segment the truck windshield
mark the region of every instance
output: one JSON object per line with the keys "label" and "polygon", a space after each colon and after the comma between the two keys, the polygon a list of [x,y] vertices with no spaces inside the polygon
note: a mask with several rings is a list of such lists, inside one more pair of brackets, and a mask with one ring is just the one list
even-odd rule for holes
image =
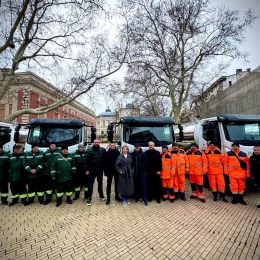
{"label": "truck windshield", "polygon": [[171,125],[163,125],[165,126],[145,127],[124,127],[124,142],[127,143],[132,144],[139,143],[144,147],[148,147],[148,142],[152,140],[155,144],[155,146],[172,144],[174,142],[173,133],[173,129]]}
{"label": "truck windshield", "polygon": [[252,123],[248,122],[228,122],[223,124],[226,139],[229,141],[234,142],[240,142],[240,144],[243,144],[250,143],[250,145],[259,145],[260,143],[260,121],[259,123],[253,122]]}
{"label": "truck windshield", "polygon": [[57,146],[67,145],[68,146],[79,144],[82,140],[82,127],[76,126],[67,127],[69,126],[62,127],[60,126],[54,127],[56,126],[47,127],[49,126],[34,126],[36,127],[32,127],[29,131],[27,142],[29,144],[37,143],[40,147],[44,147],[49,146],[50,142],[55,142]]}

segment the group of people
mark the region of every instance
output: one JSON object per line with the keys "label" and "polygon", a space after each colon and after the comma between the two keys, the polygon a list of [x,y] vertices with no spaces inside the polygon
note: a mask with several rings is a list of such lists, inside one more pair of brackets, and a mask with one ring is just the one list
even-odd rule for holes
{"label": "group of people", "polygon": [[[149,142],[149,148],[145,153],[137,142],[134,146],[134,151],[130,153],[127,145],[122,147],[122,154],[117,150],[115,143],[110,143],[108,151],[100,147],[100,140],[94,140],[93,146],[85,150],[83,145],[78,145],[78,150],[72,154],[68,154],[68,147],[57,148],[55,143],[50,143],[50,147],[45,153],[40,150],[37,144],[33,144],[30,152],[23,152],[22,146],[16,145],[13,153],[6,153],[0,144],[0,188],[2,204],[8,205],[8,182],[10,182],[12,200],[8,206],[16,205],[20,199],[25,206],[34,203],[36,195],[40,204],[48,205],[52,200],[53,192],[56,191],[56,207],[61,205],[64,191],[67,197],[66,202],[72,204],[71,196],[74,192],[74,200],[79,199],[81,189],[84,189],[84,195],[88,207],[92,205],[93,186],[97,177],[99,198],[109,205],[111,201],[111,187],[113,179],[115,183],[115,200],[120,201],[125,206],[130,204],[129,196],[134,196],[136,202],[143,201],[145,206],[154,199],[159,203],[168,199],[172,203],[178,199],[186,201],[185,188],[185,175],[189,176],[192,192],[191,199],[198,199],[205,204],[205,196],[203,184],[203,176],[207,174],[214,201],[220,200],[228,202],[225,196],[225,185],[224,174],[228,176],[230,183],[230,188],[233,198],[231,204],[239,203],[246,205],[244,200],[245,180],[251,175],[259,185],[260,177],[260,147],[254,147],[254,153],[249,159],[247,154],[241,151],[238,143],[232,143],[232,150],[226,153],[223,157],[220,151],[212,141],[204,152],[199,149],[196,143],[192,143],[186,152],[178,147],[177,143],[173,143],[170,151],[166,145],[162,145],[162,152],[155,150],[153,142]],[[103,174],[107,177],[106,198],[103,192]]]}

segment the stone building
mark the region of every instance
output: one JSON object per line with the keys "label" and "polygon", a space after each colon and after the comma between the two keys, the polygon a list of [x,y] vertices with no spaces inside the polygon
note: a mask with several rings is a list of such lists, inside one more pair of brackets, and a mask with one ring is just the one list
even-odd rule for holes
{"label": "stone building", "polygon": [[249,69],[243,72],[240,69],[236,71],[236,74],[228,76],[224,76],[220,78],[215,82],[205,91],[199,96],[195,99],[194,104],[194,114],[199,116],[200,118],[204,118],[216,116],[220,114],[260,114],[260,67],[259,67],[252,71]]}
{"label": "stone building", "polygon": [[[32,109],[44,106],[50,104],[54,103],[55,99],[59,96],[65,95],[62,92],[62,91],[52,85],[43,79],[31,72],[20,72],[15,74],[16,75],[7,94],[0,102],[0,121],[4,120],[8,116],[16,111],[26,108],[32,108]],[[68,118],[81,119],[85,121],[87,125],[92,126],[96,126],[96,117],[94,112],[88,108],[77,101],[73,101],[73,102],[67,105],[61,107],[57,109],[41,115],[29,114],[22,115],[15,119],[15,122],[20,123],[27,123],[29,119],[36,118]],[[5,70],[3,68],[0,72],[0,85],[4,78],[4,74]]]}

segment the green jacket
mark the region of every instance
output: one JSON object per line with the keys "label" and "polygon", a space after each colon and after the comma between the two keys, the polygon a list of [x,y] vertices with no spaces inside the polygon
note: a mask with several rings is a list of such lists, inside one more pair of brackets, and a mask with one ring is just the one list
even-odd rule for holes
{"label": "green jacket", "polygon": [[85,150],[82,151],[84,152],[79,152],[77,149],[75,153],[73,153],[73,154],[75,162],[76,168],[76,174],[83,174],[85,172],[84,169],[83,165],[84,165]]}
{"label": "green jacket", "polygon": [[56,156],[59,156],[61,152],[60,149],[57,149],[53,151],[49,149],[44,153],[44,174],[47,175],[51,175],[51,165],[54,158],[56,158]]}
{"label": "green jacket", "polygon": [[0,154],[0,180],[6,180],[8,179],[8,175],[9,161],[9,153],[2,151]]}
{"label": "green jacket", "polygon": [[[33,151],[27,152],[23,161],[23,167],[25,168],[26,172],[26,177],[29,178],[37,178],[41,176],[42,176],[43,172],[44,158],[44,152],[39,150],[37,153],[38,154],[33,154]],[[31,173],[32,168],[36,170],[36,173],[34,174]]]}
{"label": "green jacket", "polygon": [[23,162],[25,155],[25,154],[23,151],[19,156],[15,153],[11,153],[9,156],[9,164],[8,177],[10,182],[15,181],[17,181],[25,179],[25,171],[23,166]]}
{"label": "green jacket", "polygon": [[51,174],[52,178],[55,178],[56,182],[64,182],[72,180],[72,174],[75,174],[76,170],[75,163],[73,156],[70,154],[65,155],[63,154],[58,155],[60,156],[56,156],[52,162],[51,169]]}

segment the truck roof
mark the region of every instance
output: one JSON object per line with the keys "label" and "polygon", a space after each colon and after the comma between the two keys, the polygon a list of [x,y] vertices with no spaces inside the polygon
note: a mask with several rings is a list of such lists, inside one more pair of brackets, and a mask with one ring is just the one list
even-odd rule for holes
{"label": "truck roof", "polygon": [[171,125],[175,124],[175,122],[172,118],[168,117],[144,116],[125,116],[121,118],[120,119],[120,123],[129,125],[140,126],[145,126],[164,125],[170,124]]}
{"label": "truck roof", "polygon": [[30,120],[29,119],[28,125],[34,126],[41,125],[62,125],[66,126],[66,125],[70,126],[72,125],[83,126],[85,125],[85,121],[84,120],[74,119],[60,119],[40,118],[35,118]]}
{"label": "truck roof", "polygon": [[243,121],[248,122],[246,121],[250,122],[255,121],[253,122],[258,121],[260,121],[260,115],[256,115],[240,114],[222,114],[217,117],[218,121],[241,121],[239,122]]}

